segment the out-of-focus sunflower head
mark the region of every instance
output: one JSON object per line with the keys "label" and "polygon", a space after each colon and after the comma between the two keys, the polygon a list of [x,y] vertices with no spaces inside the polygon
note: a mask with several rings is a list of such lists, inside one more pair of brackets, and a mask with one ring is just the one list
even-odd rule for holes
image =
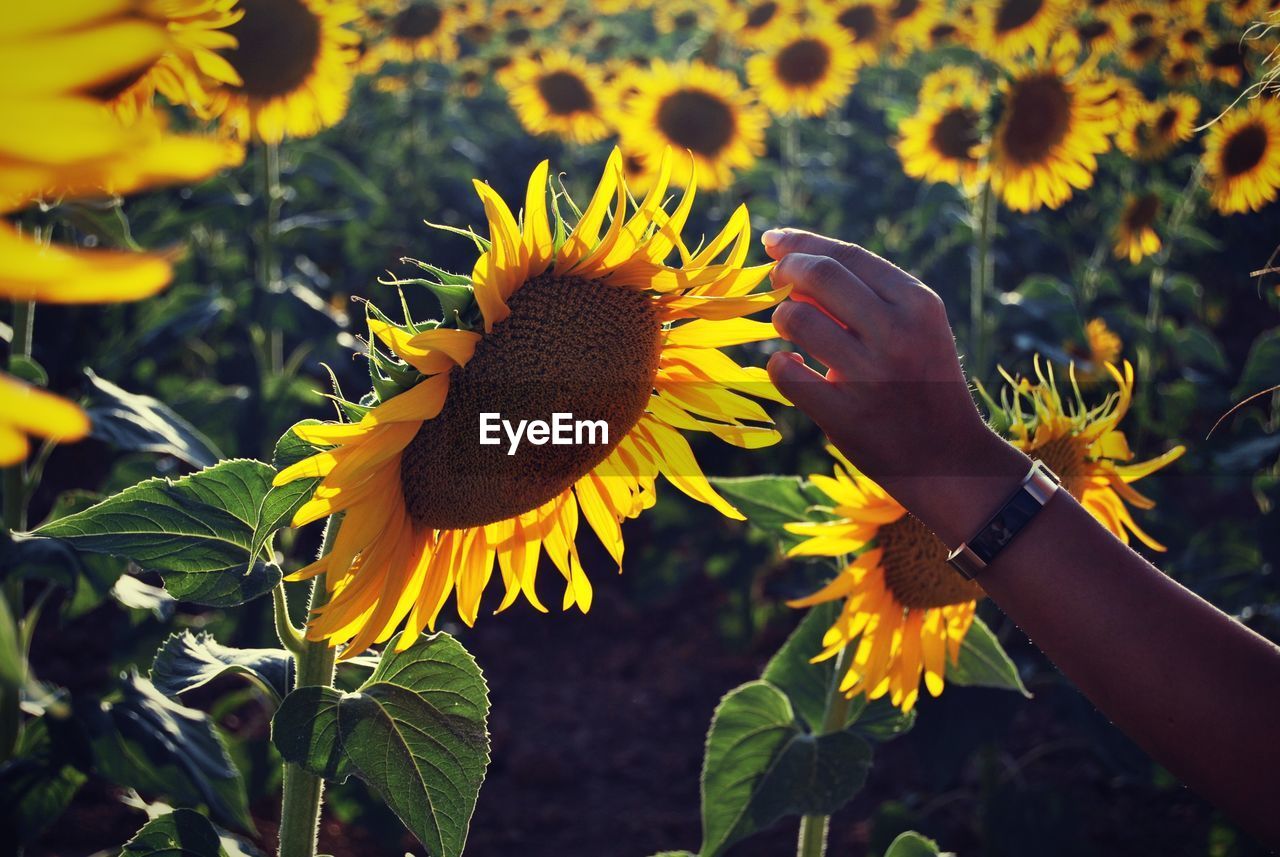
{"label": "out-of-focus sunflower head", "polygon": [[906,174],[929,182],[959,185],[971,191],[987,178],[987,121],[985,115],[989,100],[986,88],[980,85],[977,73],[966,67],[946,67],[926,77],[921,86],[918,111],[900,122],[896,147]]}
{"label": "out-of-focus sunflower head", "polygon": [[888,47],[891,31],[888,15],[889,5],[885,0],[843,0],[843,2],[830,2],[819,9],[815,17],[829,27],[835,26],[848,35],[849,41],[848,51],[852,53],[860,65],[874,64],[883,58]]}
{"label": "out-of-focus sunflower head", "polygon": [[944,0],[889,0],[886,5],[886,13],[889,30],[889,42],[893,57],[902,60],[916,50],[926,46],[930,30],[946,16],[947,5]]}
{"label": "out-of-focus sunflower head", "polygon": [[761,101],[776,115],[820,116],[842,103],[854,84],[858,60],[852,51],[852,44],[842,30],[819,23],[807,25],[790,23],[780,28],[774,44],[747,60],[747,74],[750,82],[760,94]]}
{"label": "out-of-focus sunflower head", "polygon": [[602,99],[606,91],[600,70],[579,57],[558,49],[541,51],[537,58],[523,57],[518,59],[500,81],[507,90],[510,103],[522,125],[532,134],[551,134],[568,141],[583,144],[598,141],[611,133],[606,106]]}
{"label": "out-of-focus sunflower head", "polygon": [[[589,609],[593,593],[575,545],[580,529],[589,526],[620,567],[623,554],[622,523],[653,504],[658,476],[729,517],[742,518],[706,481],[682,432],[702,432],[748,450],[770,445],[780,438],[757,398],[783,402],[762,369],[741,367],[720,348],[774,338],[773,326],[744,317],[775,306],[789,290],[756,291],[772,267],[745,265],[752,244],[746,207],[734,211],[723,231],[693,250],[681,238],[695,198],[692,186],[677,202],[666,197],[676,155],[661,153],[651,191],[636,203],[624,183],[622,154],[615,149],[598,186],[574,223],[563,212],[580,210],[558,190],[549,191],[549,165],[545,161],[533,170],[520,219],[488,185],[475,182],[488,220],[488,238],[468,232],[482,252],[468,277],[419,263],[450,296],[450,323],[397,323],[370,309],[370,365],[375,395],[344,407],[351,422],[297,426],[298,436],[325,449],[279,473],[277,485],[308,476],[323,478],[294,524],[344,512],[331,553],[293,576],[300,579],[324,573],[331,599],[314,615],[307,634],[335,645],[349,643],[344,657],[389,638],[406,618],[408,639],[431,626],[454,591],[462,620],[473,623],[496,564],[506,588],[500,611],[522,596],[544,611],[534,580],[543,551],[567,583],[562,606]],[[510,449],[509,427],[524,419],[551,422],[555,414],[571,415],[576,443],[544,437]],[[494,444],[481,442],[484,414],[497,415],[509,425]]]}
{"label": "out-of-focus sunflower head", "polygon": [[1119,361],[1123,348],[1123,339],[1109,327],[1104,318],[1096,317],[1087,322],[1082,332],[1082,343],[1070,343],[1067,347],[1068,352],[1080,359],[1075,365],[1076,377],[1083,383],[1091,383],[1111,377],[1106,367]]}
{"label": "out-of-focus sunflower head", "polygon": [[682,38],[687,38],[710,29],[717,20],[714,7],[698,0],[676,0],[655,5],[653,9],[654,25],[658,32],[665,35],[675,35]]}
{"label": "out-of-focus sunflower head", "polygon": [[1232,109],[1208,129],[1202,159],[1209,188],[1211,205],[1221,214],[1233,214],[1259,210],[1276,199],[1280,192],[1280,100],[1264,96],[1251,99]]}
{"label": "out-of-focus sunflower head", "polygon": [[1148,162],[1165,159],[1180,144],[1190,139],[1194,135],[1200,108],[1198,100],[1192,96],[1181,93],[1172,93],[1157,101],[1143,104],[1132,113],[1133,117],[1117,135],[1116,142],[1121,151],[1135,159]]}
{"label": "out-of-focus sunflower head", "polygon": [[349,25],[359,17],[358,8],[348,0],[241,0],[238,9],[244,14],[226,30],[236,39],[236,46],[219,52],[241,80],[239,85],[222,84],[212,91],[209,109],[228,132],[240,139],[259,139],[272,144],[288,136],[305,138],[337,123],[346,113],[360,37]]}
{"label": "out-of-focus sunflower head", "polygon": [[1100,59],[1110,56],[1127,37],[1127,32],[1121,16],[1106,14],[1089,14],[1076,19],[1070,29],[1089,55]]}
{"label": "out-of-focus sunflower head", "polygon": [[1072,0],[974,0],[976,50],[996,62],[1009,63],[1021,61],[1028,52],[1046,52],[1072,11]]}
{"label": "out-of-focus sunflower head", "polygon": [[1014,445],[1033,458],[1044,462],[1062,481],[1062,485],[1102,524],[1127,544],[1132,536],[1154,550],[1165,550],[1135,522],[1129,507],[1151,509],[1155,502],[1134,490],[1132,484],[1178,459],[1186,450],[1181,444],[1148,461],[1133,464],[1134,455],[1120,426],[1131,405],[1134,385],[1134,369],[1126,360],[1122,370],[1109,363],[1105,367],[1118,389],[1092,407],[1086,403],[1077,380],[1074,365],[1069,367],[1070,392],[1064,396],[1052,367],[1036,357],[1034,378],[1016,378],[1005,373],[1006,385],[1001,388],[999,405],[979,386],[991,412],[992,425],[1007,436]]}
{"label": "out-of-focus sunflower head", "polygon": [[833,447],[828,450],[837,459],[832,476],[813,474],[809,480],[831,500],[827,520],[790,523],[785,529],[803,539],[788,555],[843,557],[844,567],[830,583],[812,595],[789,602],[791,607],[807,607],[842,599],[841,613],[824,637],[816,662],[836,656],[847,647],[855,646],[839,688],[849,696],[864,692],[869,700],[886,696],[903,711],[911,711],[918,699],[922,679],[929,694],[936,697],[942,693],[947,666],[956,664],[961,644],[973,622],[977,600],[984,596],[978,585],[963,578],[947,563],[948,550],[941,541],[881,488],[861,473]]}
{"label": "out-of-focus sunflower head", "polygon": [[779,29],[791,21],[795,10],[794,0],[718,0],[717,7],[720,18],[720,30],[729,38],[745,48],[766,48],[776,39]]}
{"label": "out-of-focus sunflower head", "polygon": [[1161,249],[1162,243],[1155,228],[1155,224],[1161,212],[1160,198],[1154,193],[1146,192],[1130,195],[1126,200],[1115,228],[1113,249],[1116,259],[1126,259],[1135,266],[1143,259],[1153,255]]}

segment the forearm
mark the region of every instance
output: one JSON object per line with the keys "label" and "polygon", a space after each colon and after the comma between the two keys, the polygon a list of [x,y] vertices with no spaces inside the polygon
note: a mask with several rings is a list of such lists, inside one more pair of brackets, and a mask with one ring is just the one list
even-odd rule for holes
{"label": "forearm", "polygon": [[[1060,491],[978,578],[984,589],[1104,714],[1179,778],[1274,845],[1280,843],[1280,722],[1280,650],[1161,573],[1102,527],[1064,491]],[[991,447],[987,478],[962,479],[963,487],[941,488],[939,500],[923,502],[922,516],[939,530],[953,529],[955,520],[971,535],[1004,500],[1017,480],[1002,482],[998,475],[1025,466],[1026,459],[1014,450],[1004,452]],[[969,498],[963,506],[945,507],[951,494]]]}

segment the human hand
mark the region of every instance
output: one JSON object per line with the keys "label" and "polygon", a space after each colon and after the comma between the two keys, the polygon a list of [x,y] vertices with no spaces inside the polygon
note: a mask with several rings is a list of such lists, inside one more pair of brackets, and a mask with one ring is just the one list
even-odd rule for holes
{"label": "human hand", "polygon": [[817,423],[830,439],[853,463],[953,546],[971,536],[1026,473],[1030,461],[991,432],[978,412],[968,389],[942,299],[918,279],[861,247],[796,229],[766,231],[763,237],[766,252],[778,262],[772,274],[775,285],[792,285],[791,299],[777,307],[772,320],[780,335],[828,368],[825,376],[811,369],[797,353],[774,353],[767,368],[777,388]]}

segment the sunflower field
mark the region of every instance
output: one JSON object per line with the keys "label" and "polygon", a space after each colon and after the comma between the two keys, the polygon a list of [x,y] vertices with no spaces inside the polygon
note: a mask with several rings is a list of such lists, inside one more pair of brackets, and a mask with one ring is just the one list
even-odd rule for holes
{"label": "sunflower field", "polygon": [[1263,855],[1265,845],[1158,765],[1114,727],[982,592],[947,566],[948,546],[828,441],[772,384],[764,364],[783,344],[769,318],[790,292],[760,243],[762,231],[793,226],[860,245],[908,270],[943,297],[979,410],[1009,443],[1050,467],[1085,510],[1171,577],[1273,642],[1280,631],[1280,1],[1264,0],[59,0],[9,4],[0,25],[0,333],[7,351],[0,373],[0,848],[19,855],[474,855],[1006,857],[1074,855]]}

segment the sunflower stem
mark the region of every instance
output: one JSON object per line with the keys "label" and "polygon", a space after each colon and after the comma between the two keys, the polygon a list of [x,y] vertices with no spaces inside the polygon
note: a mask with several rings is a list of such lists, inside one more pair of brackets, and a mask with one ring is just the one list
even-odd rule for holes
{"label": "sunflower stem", "polygon": [[984,378],[989,369],[988,328],[986,317],[988,295],[994,290],[994,262],[992,246],[996,223],[996,208],[991,184],[985,182],[977,199],[974,215],[975,227],[975,244],[971,270],[969,342],[969,373],[971,377]]}
{"label": "sunflower stem", "polygon": [[[275,240],[281,197],[279,155],[279,146],[275,143],[262,143],[259,147],[261,189],[264,207],[264,214],[261,230],[258,279],[260,287],[269,292],[274,292],[278,275],[275,256]],[[268,332],[267,350],[272,374],[277,376],[282,371],[283,357],[282,331],[273,323]]]}
{"label": "sunflower stem", "polygon": [[301,633],[292,623],[289,618],[287,598],[284,583],[279,583],[272,591],[274,624],[277,635],[281,643],[295,658],[301,656],[305,649],[305,641]]}
{"label": "sunflower stem", "polygon": [[[851,700],[839,687],[848,667],[855,648],[851,645],[846,645],[837,656],[825,706],[823,721],[817,735],[825,735],[841,731],[846,727]],[[820,814],[802,815],[799,831],[796,857],[822,857],[826,852],[830,817]]]}
{"label": "sunflower stem", "polygon": [[[3,537],[11,532],[25,530],[27,523],[27,501],[29,494],[25,462],[19,462],[3,471]],[[8,760],[15,750],[21,731],[21,688],[4,686],[0,688],[0,761]],[[7,365],[11,370],[22,360],[30,357],[33,339],[34,303],[20,300],[14,304],[11,346]],[[24,592],[22,578],[14,573],[3,584],[2,596],[14,621],[22,616]],[[17,655],[25,664],[26,654],[25,648]]]}
{"label": "sunflower stem", "polygon": [[778,121],[781,127],[780,150],[781,167],[778,174],[779,222],[785,225],[790,222],[798,208],[798,192],[797,167],[800,146],[798,121],[795,115],[789,114]]}
{"label": "sunflower stem", "polygon": [[[322,778],[306,771],[297,765],[286,763],[284,767],[282,804],[279,834],[279,857],[315,857],[324,783]],[[293,690],[310,686],[333,687],[336,650],[325,641],[304,640],[300,641],[300,652],[295,653],[295,678]],[[313,580],[309,597],[308,613],[320,607],[328,600],[328,589],[323,575]],[[323,557],[330,552],[340,524],[338,516],[330,516],[319,556]]]}

